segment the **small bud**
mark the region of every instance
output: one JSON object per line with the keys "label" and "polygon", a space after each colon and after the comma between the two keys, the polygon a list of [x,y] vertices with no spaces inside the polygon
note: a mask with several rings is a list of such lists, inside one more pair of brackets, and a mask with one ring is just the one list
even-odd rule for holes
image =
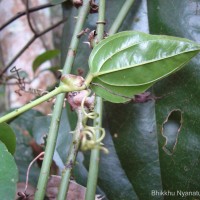
{"label": "small bud", "polygon": [[70,74],[66,74],[68,75],[62,75],[61,79],[61,83],[62,82],[68,86],[71,87],[75,87],[73,86],[77,87],[81,87],[84,83],[84,81],[85,81],[83,77]]}

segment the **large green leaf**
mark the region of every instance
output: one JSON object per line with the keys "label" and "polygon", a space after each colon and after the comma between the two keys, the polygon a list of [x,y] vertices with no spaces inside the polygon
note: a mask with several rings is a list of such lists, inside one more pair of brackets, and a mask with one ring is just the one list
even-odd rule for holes
{"label": "large green leaf", "polygon": [[6,146],[9,152],[13,155],[15,151],[16,145],[16,138],[15,134],[12,129],[9,125],[5,123],[1,123],[0,126],[0,141],[4,143]]}
{"label": "large green leaf", "polygon": [[139,199],[149,199],[147,200],[161,199],[160,197],[156,197],[151,195],[151,191],[154,190],[161,191],[162,189],[158,148],[155,122],[154,101],[150,101],[142,104],[136,104],[132,103],[126,104],[116,104],[106,103],[106,109],[107,119],[116,149],[123,168],[124,169],[129,180],[132,184],[135,191]]}
{"label": "large green leaf", "polygon": [[[121,32],[105,39],[94,48],[89,58],[90,76],[92,76],[92,88],[99,96],[99,94],[103,97],[112,102],[123,102],[128,100],[122,96],[126,96],[132,99],[135,94],[141,93],[148,89],[153,83],[175,72],[181,68],[193,57],[200,51],[200,45],[187,39],[167,36],[151,35],[135,31],[124,31],[126,32]],[[118,96],[121,96],[116,99],[112,95]],[[113,94],[109,97],[108,93]]]}
{"label": "large green leaf", "polygon": [[[144,183],[146,188],[149,183],[150,186],[149,180],[151,176],[142,178],[143,172],[140,173],[137,178],[142,180],[137,182],[133,185],[134,176],[132,177],[128,175],[129,171],[134,173],[135,167],[133,162],[137,164],[139,172],[140,165],[139,164],[143,158],[143,154],[140,154],[142,158],[135,160],[133,159],[136,153],[132,150],[127,153],[127,151],[131,149],[133,140],[129,138],[124,141],[124,137],[115,138],[115,135],[112,130],[111,133],[114,137],[112,138],[107,135],[104,141],[105,145],[110,151],[109,155],[102,155],[100,162],[100,168],[98,184],[105,193],[105,199],[119,200],[120,198],[124,200],[135,199],[144,199],[143,196],[148,194],[146,193],[140,198],[141,191],[135,190],[135,186],[137,188],[143,187]],[[143,20],[146,16],[146,11],[143,6],[138,14],[138,10],[141,6],[141,1],[136,0],[135,3],[126,19],[121,27],[121,30],[129,30],[133,23],[138,27],[143,28],[141,31],[145,31],[148,27],[147,20]],[[80,44],[73,68],[73,73],[77,74],[78,69],[82,69],[83,75],[87,74],[88,57],[90,52],[88,45],[81,43],[87,40],[87,36],[82,36],[81,39]],[[106,112],[109,111],[109,119],[108,128],[114,129],[111,120],[119,125],[123,122],[125,126],[129,127],[130,124],[133,124],[137,117],[127,117],[121,116],[121,118],[115,117],[119,115],[121,109],[125,109],[117,104],[113,105],[109,104],[106,108]],[[107,17],[106,32],[112,23],[117,15],[125,0],[116,0],[114,1],[106,1],[106,19]],[[66,46],[70,39],[74,27],[73,16],[77,14],[76,8],[72,10],[68,8],[66,10],[69,18],[65,25],[65,34],[62,34],[67,38],[63,38],[62,45],[63,43],[63,53],[67,50]],[[82,166],[82,162],[78,161],[73,174],[76,180],[80,183],[84,185],[87,178],[87,170]],[[96,28],[97,14],[88,16],[88,22],[84,27],[88,27],[92,30]],[[134,114],[134,106],[131,104],[126,105],[126,110],[130,113]],[[145,109],[152,109],[152,114],[154,107],[150,104],[145,104]],[[156,180],[158,180],[157,187],[160,183],[159,174],[156,175]],[[123,148],[116,144],[115,140],[122,143]],[[159,152],[155,152],[154,156],[150,160],[156,158]],[[139,124],[138,129],[143,129],[143,123]],[[158,162],[155,163],[155,168],[158,173]],[[121,137],[125,131],[121,130]],[[148,169],[146,169],[145,174],[148,175]],[[155,122],[152,122],[152,126],[155,126]],[[149,145],[151,149],[152,139],[151,141]],[[134,131],[130,133],[134,136]],[[162,186],[154,188],[160,189]],[[86,162],[86,156],[85,158],[84,165]],[[113,98],[117,98],[116,94]],[[142,121],[142,116],[139,121]],[[155,133],[152,134],[155,138]],[[145,142],[148,143],[148,138]],[[113,94],[108,93],[109,96]],[[69,112],[70,116],[71,118],[71,112]],[[112,141],[112,140],[114,140],[114,146]],[[65,58],[62,54],[61,57]],[[137,143],[136,139],[134,143]],[[124,160],[127,163],[123,163]],[[139,18],[139,20],[135,20]],[[108,130],[107,134],[109,134]],[[142,144],[141,140],[140,144]]]}
{"label": "large green leaf", "polygon": [[[164,190],[175,191],[179,190],[186,191],[199,191],[200,173],[199,167],[200,163],[199,159],[200,155],[200,134],[199,130],[200,118],[200,110],[199,105],[200,91],[199,87],[200,83],[200,57],[198,56],[191,61],[185,69],[158,83],[154,86],[155,96],[163,96],[160,100],[156,102],[156,113],[158,125],[158,129],[161,173]],[[200,18],[198,6],[200,1],[174,0],[163,1],[161,0],[156,0],[152,1],[148,1],[149,10],[150,30],[153,34],[169,34],[192,39],[200,42]],[[185,198],[187,199],[199,199],[199,196],[192,195]],[[180,126],[180,130],[176,129]],[[180,199],[177,196],[175,198]]]}
{"label": "large green leaf", "polygon": [[14,160],[13,156],[9,153],[5,145],[0,141],[0,154],[1,158],[0,171],[0,198],[4,200],[10,200],[14,199],[16,190],[16,184],[18,180],[18,172],[17,167]]}

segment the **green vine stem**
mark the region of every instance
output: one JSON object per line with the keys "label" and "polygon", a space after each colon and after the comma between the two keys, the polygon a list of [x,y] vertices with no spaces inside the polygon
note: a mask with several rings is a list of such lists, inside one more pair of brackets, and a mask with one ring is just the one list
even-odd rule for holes
{"label": "green vine stem", "polygon": [[134,0],[126,0],[121,9],[115,20],[112,25],[109,31],[109,35],[115,34],[116,33],[123,22],[126,16],[134,2]]}
{"label": "green vine stem", "polygon": [[62,173],[62,177],[59,189],[57,200],[66,200],[67,193],[69,185],[69,182],[71,174],[71,169],[73,168],[76,157],[80,143],[81,139],[81,135],[82,125],[83,115],[82,108],[80,107],[76,110],[78,118],[78,119],[75,131],[73,131],[73,137],[70,148],[66,163],[65,168]]}
{"label": "green vine stem", "polygon": [[59,87],[55,89],[51,92],[35,100],[34,101],[27,104],[20,108],[15,110],[10,113],[8,113],[8,114],[1,117],[0,119],[0,123],[9,121],[10,120],[15,117],[32,108],[45,101],[46,101],[62,92],[62,89]]}
{"label": "green vine stem", "polygon": [[[99,167],[100,154],[100,150],[98,149],[92,149],[91,153],[89,169],[88,177],[86,194],[85,199],[88,200],[94,200],[95,198],[97,184]],[[125,18],[127,14],[134,2],[134,0],[126,0],[118,15],[110,29],[108,34],[111,35],[117,32]],[[93,123],[95,127],[102,127],[102,115],[103,103],[102,98],[98,97],[96,97],[96,101],[95,112],[99,114],[99,118],[94,119],[94,123]],[[100,22],[104,22],[105,20],[105,0],[100,0],[99,5],[99,17],[98,21]],[[97,41],[99,41],[103,39],[104,29],[104,23],[98,23],[97,28]],[[96,138],[97,140],[100,136],[100,131],[96,131]]]}
{"label": "green vine stem", "polygon": [[[98,148],[96,148],[91,150],[90,162],[89,169],[87,184],[87,187],[85,199],[88,200],[93,200],[95,199],[97,182],[98,176],[99,167],[100,153],[100,149]],[[101,97],[96,97],[96,104],[94,112],[98,113],[99,117],[94,120],[93,125],[96,127],[102,127],[102,115],[103,117],[102,110],[103,106],[102,99]],[[96,141],[101,135],[101,134],[100,130],[96,130]]]}
{"label": "green vine stem", "polygon": [[[90,162],[89,169],[87,184],[87,188],[85,198],[87,200],[95,200],[97,181],[98,177],[99,165],[100,153],[100,149],[98,148],[96,148],[91,150]],[[100,0],[99,3],[99,12],[97,26],[97,32],[96,30],[97,36],[97,42],[101,41],[103,39],[104,35],[105,15],[106,0]],[[101,97],[96,97],[95,107],[94,112],[98,113],[98,116],[100,117],[95,118],[93,122],[94,127],[101,128],[102,126],[102,114],[103,102]],[[98,129],[97,128],[95,135],[97,140],[99,139],[101,135],[101,131]]]}
{"label": "green vine stem", "polygon": [[[84,80],[84,84],[81,86],[77,86],[73,83],[73,79],[71,79],[71,82],[65,83],[64,84],[61,82],[62,83],[61,85],[50,92],[29,103],[1,117],[0,118],[0,123],[5,122],[6,122],[17,116],[42,103],[58,95],[58,94],[65,93],[73,91],[78,91],[83,90],[89,87],[90,83],[91,82],[93,77],[89,74],[86,80]],[[70,77],[66,77],[66,79],[70,80]],[[79,76],[76,76],[72,75],[72,76],[77,77]],[[76,81],[75,78],[74,81]],[[62,76],[64,77],[66,76]]]}
{"label": "green vine stem", "polygon": [[[57,97],[55,105],[52,116],[49,133],[48,135],[44,158],[37,186],[37,190],[35,195],[35,199],[39,200],[43,200],[44,198],[47,183],[51,164],[56,143],[58,133],[59,123],[62,111],[62,106],[64,101],[65,95],[66,94],[59,94]],[[90,0],[84,0],[79,12],[77,21],[69,48],[67,57],[64,66],[63,70],[63,74],[65,74],[70,73],[74,60],[77,47],[78,47],[79,39],[77,36],[81,31],[83,29],[83,25],[86,19],[90,6]],[[63,85],[63,83],[60,84]]]}
{"label": "green vine stem", "polygon": [[78,88],[70,88],[64,85],[63,85],[61,86],[60,86],[52,91],[41,97],[25,105],[20,108],[16,109],[13,111],[5,115],[0,118],[0,123],[8,121],[15,117],[32,108],[48,100],[61,93],[66,92],[75,91],[73,90]]}

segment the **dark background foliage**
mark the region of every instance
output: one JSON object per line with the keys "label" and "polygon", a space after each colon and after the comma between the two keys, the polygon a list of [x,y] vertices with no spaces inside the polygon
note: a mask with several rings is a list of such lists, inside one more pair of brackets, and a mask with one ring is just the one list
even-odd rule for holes
{"label": "dark background foliage", "polygon": [[[105,199],[115,200],[131,200],[140,199],[144,200],[159,199],[182,199],[181,196],[171,194],[167,196],[158,195],[154,195],[154,191],[167,191],[174,192],[181,191],[186,192],[199,190],[200,175],[199,174],[200,138],[199,131],[200,117],[199,96],[200,72],[199,68],[200,64],[200,56],[196,56],[186,67],[179,72],[155,84],[151,89],[152,95],[156,97],[144,103],[112,104],[104,101],[104,121],[103,126],[106,130],[106,137],[104,143],[110,152],[108,155],[101,153],[100,167],[98,185],[97,191],[105,195]],[[136,0],[132,9],[123,24],[120,30],[137,30],[151,33],[152,34],[163,34],[184,37],[195,41],[200,42],[200,0],[150,0],[144,1]],[[19,169],[20,177],[20,181],[25,181],[25,172],[28,164],[33,157],[32,150],[29,146],[29,142],[33,137],[39,145],[49,128],[49,119],[37,112],[31,111],[22,115],[11,123],[13,130],[22,130],[26,130],[31,134],[28,138],[23,133],[18,136],[15,157]],[[76,122],[76,115],[68,108],[63,110],[63,114],[58,137],[56,152],[54,155],[54,161],[61,169],[67,155],[67,150],[66,145],[70,143],[71,134],[69,131],[74,129]],[[77,9],[72,7],[69,2],[65,2],[64,10],[64,15],[68,16],[68,20],[65,24],[63,38],[62,37],[61,59],[63,64],[66,54],[66,45],[69,44],[74,26],[74,17],[77,13]],[[89,161],[89,152],[79,152],[76,165],[73,171],[73,178],[82,185],[86,185]],[[76,74],[81,70],[85,76],[88,70],[88,57],[91,51],[86,44],[82,42],[87,40],[87,36],[83,36],[77,53],[77,57],[74,64],[73,73]],[[115,2],[108,0],[106,18],[107,19],[106,30],[107,31],[115,18],[124,1],[116,0]],[[85,28],[95,29],[97,19],[97,15],[89,15]],[[35,164],[31,172],[30,183],[35,186],[39,170],[39,165]],[[21,159],[20,155],[22,151],[26,152],[27,157]],[[189,196],[185,199],[198,199],[198,196]],[[29,117],[32,121],[26,121]],[[69,122],[65,128],[66,121]]]}

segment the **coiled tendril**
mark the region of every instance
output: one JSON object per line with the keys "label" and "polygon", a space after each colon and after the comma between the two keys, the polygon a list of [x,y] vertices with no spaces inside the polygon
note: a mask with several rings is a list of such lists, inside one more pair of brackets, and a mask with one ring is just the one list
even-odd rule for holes
{"label": "coiled tendril", "polygon": [[[87,93],[83,99],[81,103],[81,107],[83,115],[82,125],[83,125],[82,133],[82,137],[81,148],[82,150],[95,149],[95,148],[103,150],[106,153],[108,153],[108,150],[104,147],[103,146],[102,140],[103,140],[105,136],[105,132],[104,128],[99,127],[89,126],[87,124],[88,119],[92,119],[92,120],[96,119],[99,115],[95,112],[93,108],[88,108],[85,106],[86,102],[86,100],[89,96],[91,92],[90,90],[87,90]],[[100,137],[98,137],[98,139],[96,134],[98,130],[100,133]]]}

